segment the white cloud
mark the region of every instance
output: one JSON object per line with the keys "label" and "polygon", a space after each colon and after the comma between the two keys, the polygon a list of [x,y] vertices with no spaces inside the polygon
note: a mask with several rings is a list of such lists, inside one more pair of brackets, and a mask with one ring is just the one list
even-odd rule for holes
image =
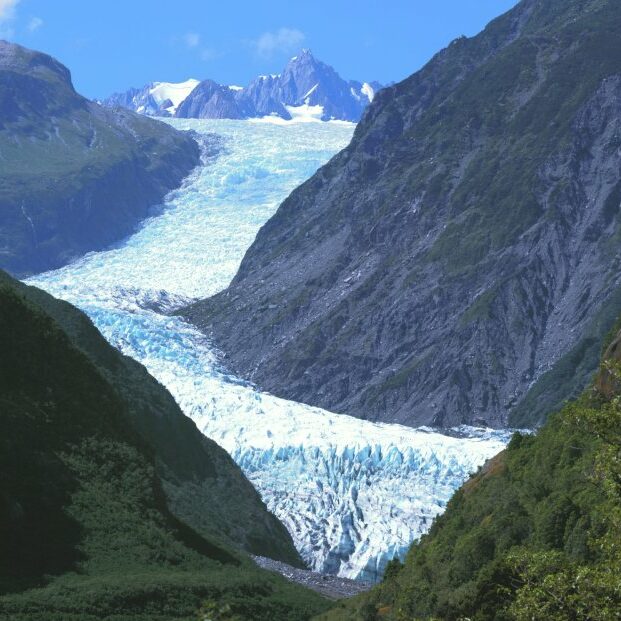
{"label": "white cloud", "polygon": [[12,19],[15,15],[15,7],[19,4],[20,0],[0,0],[0,22]]}
{"label": "white cloud", "polygon": [[304,33],[297,29],[283,27],[275,32],[264,32],[254,43],[255,50],[261,56],[268,58],[277,53],[288,53],[296,51],[304,41],[305,37]]}
{"label": "white cloud", "polygon": [[216,50],[215,50],[211,48],[203,48],[201,51],[200,56],[203,61],[209,61],[214,59],[218,57],[219,55]]}
{"label": "white cloud", "polygon": [[27,26],[28,31],[32,33],[36,31],[43,26],[44,22],[42,18],[36,17],[32,17],[29,22]]}
{"label": "white cloud", "polygon": [[0,0],[0,39],[13,39],[15,34],[14,29],[12,26],[12,22],[15,17],[15,10],[20,1],[21,0]]}
{"label": "white cloud", "polygon": [[200,35],[196,33],[192,32],[187,32],[183,38],[185,43],[189,48],[193,48],[197,47],[200,43]]}
{"label": "white cloud", "polygon": [[176,47],[180,46],[184,46],[199,58],[204,61],[209,61],[215,59],[222,54],[213,48],[209,47],[203,43],[201,35],[195,32],[188,32],[182,35],[175,35],[170,38],[170,44]]}

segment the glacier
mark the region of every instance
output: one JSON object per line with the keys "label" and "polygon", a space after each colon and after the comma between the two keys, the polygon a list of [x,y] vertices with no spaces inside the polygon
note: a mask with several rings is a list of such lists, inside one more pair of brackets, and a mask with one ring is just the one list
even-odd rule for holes
{"label": "glacier", "polygon": [[230,374],[210,339],[170,312],[192,300],[212,295],[227,286],[258,230],[290,192],[350,141],[355,125],[342,122],[321,123],[167,119],[174,127],[220,137],[221,151],[217,157],[206,154],[203,163],[131,237],[105,251],[88,254],[65,267],[30,278],[26,281],[74,304],[86,312],[110,343],[140,362],[169,389],[185,413],[193,419],[201,431],[227,449],[260,493],[267,506],[284,522],[303,558],[314,570],[362,580],[377,581],[390,558],[403,557],[410,544],[428,529],[434,517],[442,512],[454,490],[487,459],[505,448],[510,432],[465,427],[445,432],[374,423],[277,398]]}

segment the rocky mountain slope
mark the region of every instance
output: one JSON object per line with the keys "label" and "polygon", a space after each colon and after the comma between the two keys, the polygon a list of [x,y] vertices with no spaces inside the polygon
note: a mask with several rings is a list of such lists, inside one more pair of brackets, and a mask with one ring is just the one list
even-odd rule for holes
{"label": "rocky mountain slope", "polygon": [[344,603],[321,618],[327,621],[394,621],[404,619],[475,619],[479,621],[592,620],[611,621],[618,618],[621,607],[621,552],[619,548],[619,519],[621,515],[621,365],[621,331],[606,350],[595,382],[580,398],[552,416],[535,437],[515,434],[505,451],[493,458],[452,497],[443,516],[436,519],[429,533],[411,548],[404,564],[392,562],[381,585],[368,594]]}
{"label": "rocky mountain slope", "polygon": [[0,417],[3,430],[0,455],[0,618],[21,619],[190,619],[201,605],[219,608],[228,605],[244,619],[304,619],[323,608],[322,600],[257,569],[241,549],[300,563],[285,528],[268,512],[255,491],[223,449],[204,437],[178,408],[169,394],[137,363],[110,347],[82,312],[32,287],[26,287],[0,272]]}
{"label": "rocky mountain slope", "polygon": [[102,248],[130,233],[137,223],[147,215],[149,208],[159,203],[166,193],[179,185],[200,159],[199,147],[191,137],[159,122],[122,110],[112,111],[82,97],[73,88],[69,71],[55,59],[2,40],[0,44],[0,171],[3,181],[0,191],[0,267],[20,276],[57,267],[88,251]]}
{"label": "rocky mountain slope", "polygon": [[138,112],[159,116],[176,116],[182,118],[217,118],[246,119],[273,115],[288,120],[292,118],[292,114],[308,112],[309,106],[313,114],[324,120],[336,119],[357,122],[381,86],[378,82],[364,83],[343,80],[332,67],[316,59],[309,49],[304,49],[289,61],[281,74],[259,76],[245,88],[218,84],[212,80],[203,80],[198,86],[194,85],[183,100],[176,102],[155,97],[156,93],[154,85],[115,94],[103,102],[108,106],[122,106]]}
{"label": "rocky mountain slope", "polygon": [[277,395],[369,419],[444,426],[467,423],[497,426],[539,424],[551,409],[583,387],[596,367],[599,344],[621,309],[619,258],[621,165],[621,38],[621,5],[611,0],[524,0],[473,38],[456,40],[409,79],[379,92],[355,131],[351,144],[291,195],[259,233],[228,290],[185,310],[187,316],[215,339],[231,369]]}

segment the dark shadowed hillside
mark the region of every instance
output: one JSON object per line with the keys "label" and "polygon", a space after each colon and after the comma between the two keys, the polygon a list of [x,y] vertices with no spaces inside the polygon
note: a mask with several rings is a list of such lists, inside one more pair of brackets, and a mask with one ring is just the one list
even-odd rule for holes
{"label": "dark shadowed hillside", "polygon": [[107,344],[84,315],[66,303],[0,275],[0,419],[0,619],[88,620],[93,619],[138,620],[195,619],[199,606],[214,614],[225,609],[243,619],[305,619],[325,606],[320,598],[257,569],[241,550],[274,556],[300,564],[286,529],[266,509],[254,489],[224,451],[199,433],[193,423],[184,417],[168,393],[138,363],[124,357]]}
{"label": "dark shadowed hillside", "polygon": [[[80,351],[114,389],[124,406],[126,426],[139,435],[154,455],[156,468],[170,506],[178,516],[200,532],[220,538],[228,544],[253,554],[264,555],[298,565],[300,560],[286,529],[266,508],[258,494],[226,452],[200,432],[192,421],[183,414],[169,392],[151,376],[143,366],[110,346],[85,315],[74,307],[34,287],[25,286],[0,272],[0,285],[4,285],[44,311],[47,316],[54,320],[76,349]],[[7,391],[11,383],[7,380]]]}

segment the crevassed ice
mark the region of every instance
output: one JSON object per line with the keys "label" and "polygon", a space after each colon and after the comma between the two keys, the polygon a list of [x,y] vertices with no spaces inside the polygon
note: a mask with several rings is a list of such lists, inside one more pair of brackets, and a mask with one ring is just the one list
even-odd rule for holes
{"label": "crevassed ice", "polygon": [[285,523],[305,560],[316,570],[359,579],[377,579],[391,557],[404,554],[411,542],[428,528],[434,516],[441,512],[455,488],[476,468],[506,445],[507,433],[463,428],[460,438],[397,425],[377,424],[287,401],[259,391],[223,370],[208,339],[178,318],[164,315],[148,308],[172,308],[194,298],[208,296],[227,286],[257,231],[287,195],[350,140],[354,125],[341,123],[290,123],[277,125],[247,121],[169,120],[175,127],[222,135],[224,149],[218,157],[194,172],[181,189],[171,193],[159,215],[146,221],[134,235],[107,251],[90,254],[64,268],[32,278],[28,281],[84,309],[111,344],[140,361],[171,391],[186,414],[233,456],[263,497],[268,507]]}

